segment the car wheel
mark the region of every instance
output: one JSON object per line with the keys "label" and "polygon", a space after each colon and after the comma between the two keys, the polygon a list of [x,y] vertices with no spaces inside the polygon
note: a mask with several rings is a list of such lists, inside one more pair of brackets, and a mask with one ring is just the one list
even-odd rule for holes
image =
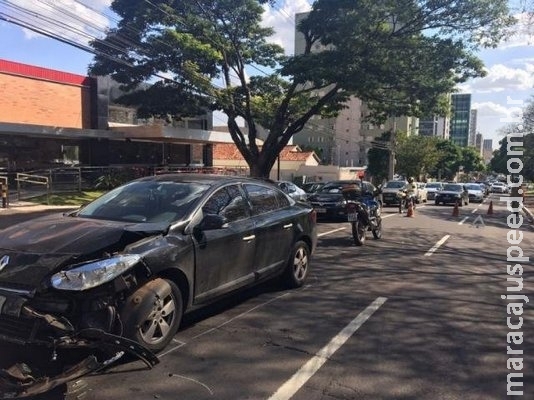
{"label": "car wheel", "polygon": [[439,201],[436,200],[435,203],[436,206],[439,206]]}
{"label": "car wheel", "polygon": [[183,305],[181,291],[175,283],[166,279],[158,278],[148,282],[136,290],[127,300],[121,313],[124,329],[124,335],[152,351],[157,352],[165,348],[175,335],[179,327],[183,312]]}
{"label": "car wheel", "polygon": [[294,245],[283,276],[284,283],[291,288],[296,288],[301,287],[304,283],[308,274],[310,258],[310,250],[308,245],[302,241],[297,241]]}

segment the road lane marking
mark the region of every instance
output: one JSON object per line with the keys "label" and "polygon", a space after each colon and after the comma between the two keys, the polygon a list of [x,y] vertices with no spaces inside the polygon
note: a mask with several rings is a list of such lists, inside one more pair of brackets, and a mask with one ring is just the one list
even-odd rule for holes
{"label": "road lane marking", "polygon": [[384,297],[378,297],[342,330],[324,347],[312,358],[307,362],[268,399],[270,400],[289,400],[322,366],[371,316],[375,312],[388,300]]}
{"label": "road lane marking", "polygon": [[317,235],[319,237],[324,236],[329,234],[334,233],[338,231],[345,230],[346,228],[347,227],[342,227],[340,228],[339,228],[329,231],[321,233]]}
{"label": "road lane marking", "polygon": [[437,249],[449,239],[450,235],[446,235],[441,239],[428,251],[423,255],[425,256],[429,256],[433,254]]}
{"label": "road lane marking", "polygon": [[477,212],[478,210],[477,209],[473,209],[471,213],[473,213],[473,214]]}
{"label": "road lane marking", "polygon": [[384,215],[383,214],[382,219],[398,215],[400,214],[386,214],[388,215]]}
{"label": "road lane marking", "polygon": [[459,225],[463,225],[463,223],[469,219],[468,215],[467,217],[465,217],[457,224]]}

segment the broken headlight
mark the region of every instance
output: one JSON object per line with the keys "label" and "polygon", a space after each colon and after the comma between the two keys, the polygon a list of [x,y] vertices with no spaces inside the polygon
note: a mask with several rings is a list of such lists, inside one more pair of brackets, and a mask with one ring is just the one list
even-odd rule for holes
{"label": "broken headlight", "polygon": [[140,261],[141,257],[138,255],[121,255],[101,260],[82,265],[69,270],[60,271],[51,277],[51,283],[54,288],[62,290],[79,291],[90,289],[112,280],[132,267]]}

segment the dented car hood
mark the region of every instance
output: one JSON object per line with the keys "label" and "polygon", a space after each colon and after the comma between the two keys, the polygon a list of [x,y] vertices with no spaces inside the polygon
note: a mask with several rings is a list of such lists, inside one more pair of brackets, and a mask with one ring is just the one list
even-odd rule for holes
{"label": "dented car hood", "polygon": [[15,283],[37,287],[44,277],[59,268],[82,261],[101,257],[104,252],[120,251],[127,245],[151,235],[160,234],[165,231],[167,227],[160,224],[143,224],[135,223],[127,224],[120,222],[81,218],[55,214],[15,225],[0,231],[0,258],[7,262],[0,271],[0,283]]}

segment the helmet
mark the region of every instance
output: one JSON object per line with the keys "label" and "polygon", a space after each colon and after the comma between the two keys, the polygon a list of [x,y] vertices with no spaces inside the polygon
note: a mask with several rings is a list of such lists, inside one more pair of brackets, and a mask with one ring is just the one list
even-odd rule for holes
{"label": "helmet", "polygon": [[413,183],[414,181],[414,177],[409,177],[408,180],[409,183]]}

